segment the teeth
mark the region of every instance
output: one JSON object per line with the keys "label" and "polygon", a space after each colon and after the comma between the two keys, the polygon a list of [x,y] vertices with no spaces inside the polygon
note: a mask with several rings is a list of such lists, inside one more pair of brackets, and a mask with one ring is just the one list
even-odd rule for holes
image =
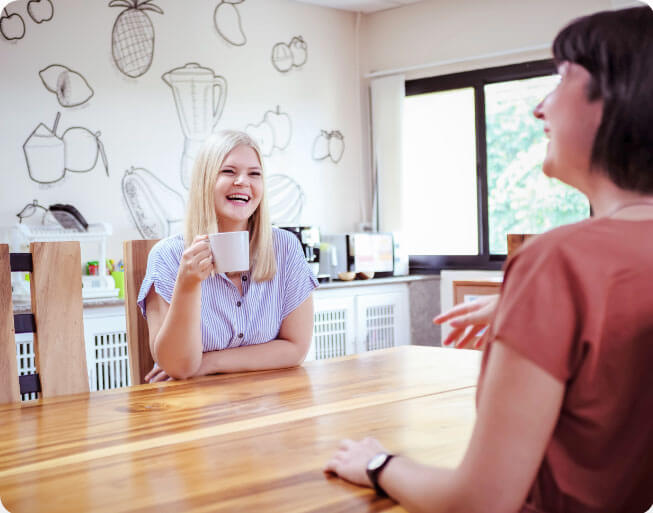
{"label": "teeth", "polygon": [[230,200],[241,200],[246,202],[250,199],[249,198],[247,195],[241,194],[234,194],[226,197]]}

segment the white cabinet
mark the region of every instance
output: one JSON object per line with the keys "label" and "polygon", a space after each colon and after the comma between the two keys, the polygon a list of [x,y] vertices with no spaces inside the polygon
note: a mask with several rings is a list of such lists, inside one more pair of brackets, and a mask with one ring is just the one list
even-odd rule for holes
{"label": "white cabinet", "polygon": [[312,342],[306,360],[315,360],[347,355],[400,345],[410,344],[409,308],[408,287],[406,283],[375,285],[371,283],[363,285],[354,285],[338,288],[317,289],[314,294],[314,330]]}
{"label": "white cabinet", "polygon": [[118,388],[131,385],[129,366],[125,310],[122,304],[121,305],[85,308],[83,320],[90,391]]}

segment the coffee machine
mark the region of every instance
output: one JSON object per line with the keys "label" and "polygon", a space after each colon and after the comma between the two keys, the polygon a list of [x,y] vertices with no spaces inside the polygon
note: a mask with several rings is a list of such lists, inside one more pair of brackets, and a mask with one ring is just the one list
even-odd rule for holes
{"label": "coffee machine", "polygon": [[320,235],[318,227],[304,226],[279,226],[279,228],[289,231],[297,237],[301,244],[304,256],[315,276],[319,279],[320,261]]}

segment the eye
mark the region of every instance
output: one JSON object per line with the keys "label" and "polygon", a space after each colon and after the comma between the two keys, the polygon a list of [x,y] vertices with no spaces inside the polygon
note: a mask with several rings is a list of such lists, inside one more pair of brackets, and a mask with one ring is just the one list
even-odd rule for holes
{"label": "eye", "polygon": [[261,176],[261,172],[259,171],[252,171],[248,174],[251,176],[257,176],[255,177]]}
{"label": "eye", "polygon": [[230,169],[223,169],[222,168],[221,173],[225,174],[229,174],[233,175],[234,174],[234,170]]}

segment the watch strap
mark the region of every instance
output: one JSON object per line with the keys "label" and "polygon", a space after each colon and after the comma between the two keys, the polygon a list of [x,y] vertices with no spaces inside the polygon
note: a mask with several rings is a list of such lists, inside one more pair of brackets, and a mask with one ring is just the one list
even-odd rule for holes
{"label": "watch strap", "polygon": [[374,469],[367,469],[367,474],[370,480],[377,495],[381,497],[387,497],[388,495],[383,488],[379,485],[379,478],[382,471],[387,465],[395,455],[393,454],[386,454],[386,458],[381,465]]}

